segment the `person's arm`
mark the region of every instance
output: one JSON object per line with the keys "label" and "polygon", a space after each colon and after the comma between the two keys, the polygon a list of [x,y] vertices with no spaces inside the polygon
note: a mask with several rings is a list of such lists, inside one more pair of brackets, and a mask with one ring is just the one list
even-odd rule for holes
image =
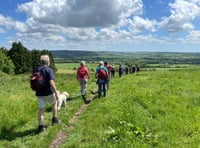
{"label": "person's arm", "polygon": [[108,71],[108,68],[104,68],[106,73],[107,79],[110,80],[110,75]]}
{"label": "person's arm", "polygon": [[54,80],[50,80],[50,85],[55,94],[56,99],[58,100],[59,96],[58,92],[57,91],[56,86]]}
{"label": "person's arm", "polygon": [[76,78],[78,81],[78,75],[79,67],[76,72]]}
{"label": "person's arm", "polygon": [[90,77],[89,70],[87,68],[86,71],[88,79],[90,79]]}
{"label": "person's arm", "polygon": [[95,78],[98,78],[98,72],[95,72]]}
{"label": "person's arm", "polygon": [[95,73],[95,78],[98,78],[98,68],[96,68]]}

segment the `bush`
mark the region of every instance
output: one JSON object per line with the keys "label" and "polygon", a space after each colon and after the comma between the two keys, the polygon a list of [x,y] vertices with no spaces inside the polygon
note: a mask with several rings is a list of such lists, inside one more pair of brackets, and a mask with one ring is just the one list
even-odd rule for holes
{"label": "bush", "polygon": [[13,73],[14,69],[14,65],[10,59],[5,55],[5,51],[4,53],[1,49],[0,52],[0,71],[8,74]]}

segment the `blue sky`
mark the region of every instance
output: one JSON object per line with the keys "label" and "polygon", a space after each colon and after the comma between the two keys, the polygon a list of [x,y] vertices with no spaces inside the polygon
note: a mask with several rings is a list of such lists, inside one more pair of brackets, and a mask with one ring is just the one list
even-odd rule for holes
{"label": "blue sky", "polygon": [[41,49],[56,50],[78,50],[101,51],[119,51],[142,52],[146,51],[150,52],[154,51],[163,52],[200,52],[200,0],[47,0],[0,0],[0,47],[11,48],[13,42],[21,42],[24,46],[30,50],[34,49],[43,50]]}

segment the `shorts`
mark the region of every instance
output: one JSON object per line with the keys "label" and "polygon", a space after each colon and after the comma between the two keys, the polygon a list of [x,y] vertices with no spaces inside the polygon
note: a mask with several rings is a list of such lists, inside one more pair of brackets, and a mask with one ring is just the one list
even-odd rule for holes
{"label": "shorts", "polygon": [[45,108],[46,102],[48,102],[52,105],[56,103],[56,99],[55,94],[50,94],[52,95],[44,96],[37,96],[38,104],[39,108]]}

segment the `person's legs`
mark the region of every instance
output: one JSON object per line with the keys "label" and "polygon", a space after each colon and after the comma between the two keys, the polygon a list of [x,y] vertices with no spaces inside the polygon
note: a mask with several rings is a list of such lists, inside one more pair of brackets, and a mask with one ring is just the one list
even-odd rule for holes
{"label": "person's legs", "polygon": [[45,104],[46,103],[44,98],[42,97],[37,96],[39,97],[37,97],[39,109],[38,110],[38,131],[37,132],[39,133],[43,131],[47,128],[44,124],[44,118]]}
{"label": "person's legs", "polygon": [[45,98],[49,101],[48,102],[52,104],[52,125],[57,124],[61,123],[60,122],[60,121],[57,117],[57,100],[56,102],[55,94],[53,94],[48,96]]}
{"label": "person's legs", "polygon": [[41,126],[39,125],[44,125],[44,115],[43,117],[44,112],[44,108],[39,108],[38,115],[38,125]]}
{"label": "person's legs", "polygon": [[101,97],[102,89],[102,83],[98,83],[98,97],[100,98]]}
{"label": "person's legs", "polygon": [[111,81],[107,80],[105,84],[105,87],[108,91],[109,87],[109,82]]}
{"label": "person's legs", "polygon": [[57,103],[54,103],[52,106],[52,125],[59,124],[60,122],[60,121],[57,117]]}
{"label": "person's legs", "polygon": [[38,125],[43,125],[44,124],[44,120],[43,113],[44,115],[45,106],[46,102],[44,97],[42,96],[37,96],[38,104],[38,109],[39,107],[38,112]]}
{"label": "person's legs", "polygon": [[106,90],[107,92],[106,85],[108,84],[104,83],[103,84],[103,93],[105,98],[106,96]]}
{"label": "person's legs", "polygon": [[81,80],[79,82],[80,86],[80,90],[82,96],[83,94],[83,81]]}
{"label": "person's legs", "polygon": [[86,96],[87,84],[87,80],[81,80],[80,82],[81,92],[82,98],[86,104]]}
{"label": "person's legs", "polygon": [[82,80],[81,89],[81,91],[82,95],[86,95],[87,87],[87,80]]}
{"label": "person's legs", "polygon": [[54,103],[52,106],[52,117],[56,117],[57,115],[57,103]]}

